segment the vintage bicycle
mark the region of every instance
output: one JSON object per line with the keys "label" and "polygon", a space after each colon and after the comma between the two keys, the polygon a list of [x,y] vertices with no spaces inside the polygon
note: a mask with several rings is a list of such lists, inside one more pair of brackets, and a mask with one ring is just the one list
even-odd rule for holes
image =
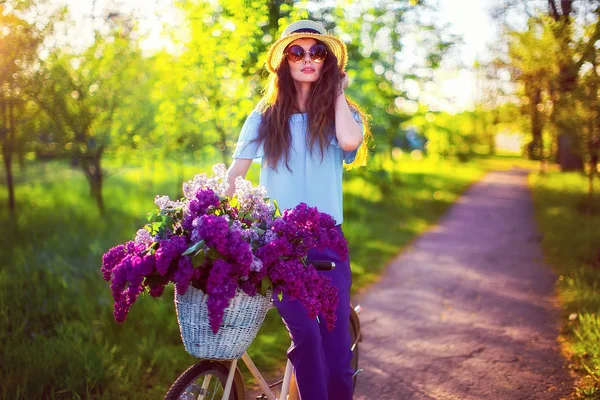
{"label": "vintage bicycle", "polygon": [[[239,359],[227,360],[204,359],[186,369],[175,381],[163,399],[168,400],[245,400],[246,390],[243,378],[238,366]],[[299,398],[295,381],[291,362],[288,359],[283,378],[271,384],[267,383],[265,379],[248,354],[244,352],[241,358],[263,392],[255,399],[259,400],[294,400]],[[358,344],[362,340],[358,315],[361,310],[360,306],[351,307],[349,328],[351,339],[351,349],[353,353],[351,364],[354,371],[353,378],[355,386],[357,375],[362,371],[358,367],[358,359],[359,355]],[[335,267],[335,263],[328,261],[311,261],[317,270],[330,270]],[[274,388],[281,386],[279,397],[275,396]],[[276,308],[271,301],[270,309]]]}

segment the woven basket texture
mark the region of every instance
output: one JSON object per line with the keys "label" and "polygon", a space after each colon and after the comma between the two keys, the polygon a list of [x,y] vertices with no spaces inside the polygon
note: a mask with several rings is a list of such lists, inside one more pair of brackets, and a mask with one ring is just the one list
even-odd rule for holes
{"label": "woven basket texture", "polygon": [[206,359],[228,360],[240,358],[254,339],[263,322],[268,309],[272,307],[270,292],[266,297],[261,295],[249,296],[241,290],[237,291],[229,306],[226,310],[219,330],[216,335],[211,330],[209,322],[207,303],[208,296],[202,291],[190,285],[185,294],[181,296],[175,288],[175,304],[178,322],[183,343],[186,351],[196,357]]}

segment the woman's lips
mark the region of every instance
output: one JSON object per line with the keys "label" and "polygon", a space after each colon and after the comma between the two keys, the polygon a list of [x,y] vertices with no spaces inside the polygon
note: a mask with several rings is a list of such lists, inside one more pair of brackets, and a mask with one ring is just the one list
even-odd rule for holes
{"label": "woman's lips", "polygon": [[315,70],[311,68],[305,68],[307,69],[303,69],[300,71],[306,74],[310,74],[315,72]]}

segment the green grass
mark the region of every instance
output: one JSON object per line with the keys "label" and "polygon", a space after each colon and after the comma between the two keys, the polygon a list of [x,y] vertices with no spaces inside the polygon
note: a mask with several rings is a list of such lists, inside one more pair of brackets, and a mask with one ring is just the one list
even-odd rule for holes
{"label": "green grass", "polygon": [[[126,322],[120,325],[114,321],[108,283],[102,280],[99,268],[102,254],[109,248],[132,238],[136,230],[144,224],[146,213],[154,208],[153,199],[156,194],[167,194],[174,198],[180,196],[182,180],[191,179],[195,173],[207,172],[216,159],[200,163],[152,162],[145,160],[127,164],[109,160],[103,164],[110,174],[104,185],[106,218],[100,217],[83,174],[63,161],[41,163],[29,162],[25,171],[15,170],[18,218],[12,221],[7,215],[7,190],[0,190],[0,221],[4,229],[0,239],[0,380],[0,399],[69,399],[73,398],[116,399],[126,398],[145,399],[161,398],[170,384],[195,359],[184,351],[174,313],[172,286],[160,299],[144,298],[136,302]],[[349,242],[355,292],[377,280],[387,262],[417,235],[428,229],[467,186],[477,180],[490,168],[505,168],[520,162],[517,158],[499,158],[462,164],[445,161],[420,160],[403,157],[393,162],[379,162],[379,167],[346,172],[344,189],[345,203],[344,231]],[[272,310],[249,352],[261,370],[274,371],[281,367],[290,339],[276,312]],[[256,184],[259,169],[254,165],[249,176]]]}
{"label": "green grass", "polygon": [[[542,243],[547,260],[555,269],[559,275],[558,284],[558,292],[563,308],[563,327],[561,335],[565,354],[573,360],[573,364],[580,377],[577,384],[578,395],[582,398],[600,399],[600,195],[598,194],[590,201],[587,196],[588,178],[578,173],[551,172],[547,174],[531,174],[530,179],[536,211],[536,217],[543,236]],[[600,180],[595,181],[596,190],[600,189]]]}

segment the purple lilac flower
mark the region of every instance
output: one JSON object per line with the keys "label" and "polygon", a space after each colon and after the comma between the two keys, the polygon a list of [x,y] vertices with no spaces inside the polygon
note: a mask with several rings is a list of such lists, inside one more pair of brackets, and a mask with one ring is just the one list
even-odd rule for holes
{"label": "purple lilac flower", "polygon": [[190,257],[182,257],[178,262],[178,268],[173,277],[178,293],[185,294],[188,288],[194,272],[193,264]]}
{"label": "purple lilac flower", "polygon": [[155,253],[157,272],[161,275],[165,275],[170,267],[172,261],[178,258],[187,248],[187,243],[185,237],[178,236],[174,236],[168,239],[160,241],[160,246]]}
{"label": "purple lilac flower", "polygon": [[[228,186],[225,166],[221,163],[212,168],[216,176],[197,175],[183,185],[184,201],[171,201],[168,196],[157,196],[155,200],[157,205],[174,219],[173,225],[166,228],[166,238],[153,237],[144,229],[139,230],[135,240],[112,248],[103,256],[102,269],[103,279],[111,281],[115,319],[120,322],[125,320],[130,308],[146,285],[154,298],[162,295],[165,285],[170,281],[174,282],[179,293],[186,293],[190,283],[208,293],[209,318],[212,331],[217,332],[225,310],[238,288],[250,295],[256,294],[264,277],[269,276],[274,290],[301,302],[311,316],[322,315],[329,328],[335,324],[335,311],[338,303],[337,290],[330,280],[302,262],[311,248],[330,247],[343,258],[347,256],[347,244],[338,230],[332,217],[304,204],[283,212],[281,218],[274,218],[274,206],[268,201],[264,187],[253,187],[251,183],[241,178],[236,179],[236,192],[239,208],[232,207],[230,203],[223,200]],[[204,268],[194,268],[190,257],[181,255],[188,247],[204,239],[206,248],[218,252],[218,256],[210,255]],[[146,249],[154,242],[158,243],[155,251],[146,253]],[[175,212],[174,208],[181,209],[181,214]]]}
{"label": "purple lilac flower", "polygon": [[210,207],[219,207],[219,199],[215,193],[210,189],[204,189],[196,192],[194,198],[190,201],[188,206],[189,212],[195,215],[201,215],[207,212]]}
{"label": "purple lilac flower", "polygon": [[164,290],[164,286],[162,285],[159,285],[151,287],[149,292],[151,296],[156,298],[161,296]]}
{"label": "purple lilac flower", "polygon": [[197,229],[199,237],[205,240],[208,247],[215,248],[219,253],[224,254],[227,250],[227,238],[229,231],[228,222],[223,217],[212,215],[204,215],[200,217],[201,221],[200,225]]}
{"label": "purple lilac flower", "polygon": [[207,282],[207,294],[208,296],[207,305],[209,309],[209,315],[210,325],[213,332],[217,333],[224,314],[224,310],[229,304],[230,299],[234,297],[237,285],[237,280],[232,278],[232,265],[223,260],[218,259],[214,261]]}
{"label": "purple lilac flower", "polygon": [[102,261],[102,265],[101,270],[103,275],[103,279],[107,281],[111,279],[111,272],[114,268],[123,258],[126,254],[126,250],[124,245],[120,244],[108,250],[103,256]]}

